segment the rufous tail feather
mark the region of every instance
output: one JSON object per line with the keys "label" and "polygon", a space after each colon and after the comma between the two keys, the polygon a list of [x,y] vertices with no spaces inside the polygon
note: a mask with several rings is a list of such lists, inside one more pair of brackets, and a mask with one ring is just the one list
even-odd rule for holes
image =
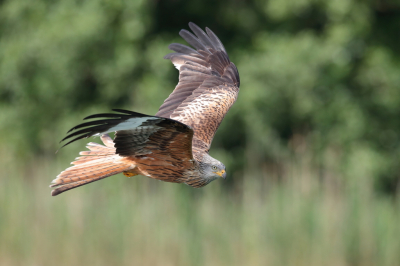
{"label": "rufous tail feather", "polygon": [[116,174],[134,169],[135,165],[133,161],[128,161],[124,158],[116,154],[113,145],[112,139],[107,135],[104,135],[100,137],[106,146],[97,143],[89,142],[87,148],[91,151],[84,151],[80,152],[81,157],[79,157],[72,163],[74,166],[68,168],[59,174],[56,179],[53,180],[51,187],[58,187],[52,191],[50,195],[55,196],[68,190],[93,182]]}

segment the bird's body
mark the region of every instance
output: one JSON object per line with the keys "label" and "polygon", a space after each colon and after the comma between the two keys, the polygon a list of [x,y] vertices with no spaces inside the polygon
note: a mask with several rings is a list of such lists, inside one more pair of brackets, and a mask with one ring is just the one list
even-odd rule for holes
{"label": "bird's body", "polygon": [[[235,65],[231,63],[223,45],[213,32],[206,27],[207,34],[194,24],[190,23],[190,27],[196,36],[185,30],[180,31],[180,35],[197,50],[178,44],[172,44],[168,47],[176,53],[167,54],[166,59],[170,59],[179,71],[179,82],[175,89],[165,101],[155,116],[151,116],[129,111],[116,109],[117,113],[98,114],[90,116],[84,119],[103,118],[81,124],[71,129],[69,135],[63,140],[76,137],[65,145],[82,138],[96,135],[100,135],[104,145],[93,143],[88,144],[89,151],[83,151],[70,168],[60,173],[51,186],[57,188],[52,191],[52,195],[57,195],[65,191],[121,172],[128,176],[142,175],[168,182],[185,183],[193,187],[201,187],[220,177],[225,177],[225,166],[208,154],[214,135],[226,113],[236,100],[239,90],[239,75]],[[115,132],[114,141],[107,134],[111,132]]]}

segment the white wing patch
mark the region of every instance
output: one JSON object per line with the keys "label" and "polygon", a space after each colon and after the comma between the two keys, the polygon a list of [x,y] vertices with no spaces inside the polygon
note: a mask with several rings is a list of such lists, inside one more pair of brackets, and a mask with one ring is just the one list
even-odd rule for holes
{"label": "white wing patch", "polygon": [[157,120],[160,118],[154,117],[142,117],[140,118],[131,118],[111,128],[106,131],[101,133],[102,134],[123,130],[133,130],[141,126],[143,122],[149,121],[152,120]]}
{"label": "white wing patch", "polygon": [[176,63],[173,62],[174,65],[176,69],[178,69],[180,72],[180,66],[181,68],[182,64]]}

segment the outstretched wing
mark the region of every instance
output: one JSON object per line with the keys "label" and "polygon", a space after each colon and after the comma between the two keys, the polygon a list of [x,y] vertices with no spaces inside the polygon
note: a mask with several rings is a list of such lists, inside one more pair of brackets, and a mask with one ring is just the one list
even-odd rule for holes
{"label": "outstretched wing", "polygon": [[202,151],[208,152],[213,138],[222,120],[230,108],[236,100],[239,90],[240,81],[238,71],[235,65],[230,61],[223,45],[215,34],[210,29],[206,28],[206,33],[195,24],[189,22],[189,26],[195,35],[186,30],[181,30],[180,34],[189,44],[193,46],[196,50],[181,44],[173,43],[168,48],[176,52],[169,54],[163,58],[170,59],[175,66],[179,71],[179,83],[171,94],[160,107],[157,116],[174,119],[192,127],[194,131],[193,144],[193,148]]}
{"label": "outstretched wing", "polygon": [[129,111],[118,109],[114,109],[117,113],[108,113],[92,115],[84,119],[103,118],[103,119],[87,122],[74,127],[68,132],[72,132],[61,141],[74,138],[63,146],[67,145],[77,140],[97,135],[103,135],[112,132],[116,132],[114,141],[115,153],[121,156],[130,158],[136,163],[140,173],[147,176],[169,182],[184,182],[180,179],[185,172],[194,167],[194,162],[192,152],[192,144],[193,130],[183,123],[166,118],[151,116]]}

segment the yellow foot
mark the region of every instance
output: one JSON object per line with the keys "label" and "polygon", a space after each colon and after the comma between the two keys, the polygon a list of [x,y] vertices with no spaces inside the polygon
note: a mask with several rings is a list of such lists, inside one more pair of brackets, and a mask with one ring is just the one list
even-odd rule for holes
{"label": "yellow foot", "polygon": [[123,172],[124,175],[128,177],[130,177],[138,175],[139,174],[137,174],[130,172]]}

